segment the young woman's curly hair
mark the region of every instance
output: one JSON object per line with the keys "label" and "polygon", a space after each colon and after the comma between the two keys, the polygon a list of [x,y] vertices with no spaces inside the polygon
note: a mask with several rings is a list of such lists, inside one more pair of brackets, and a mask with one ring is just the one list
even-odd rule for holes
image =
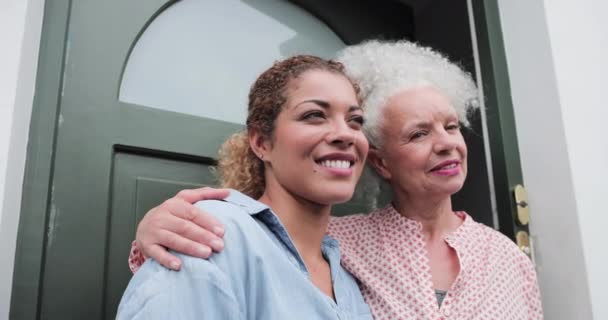
{"label": "young woman's curly hair", "polygon": [[[218,173],[220,181],[223,187],[235,189],[255,199],[261,197],[265,188],[265,181],[264,162],[256,156],[250,147],[248,133],[257,132],[265,138],[272,139],[276,120],[284,105],[287,100],[290,81],[307,71],[314,70],[326,71],[346,76],[343,65],[339,62],[308,55],[298,55],[281,61],[276,62],[268,69],[259,76],[252,86],[249,93],[248,114],[246,125],[246,130],[235,134],[228,138],[221,147],[219,152]],[[354,85],[356,93],[359,89]]]}

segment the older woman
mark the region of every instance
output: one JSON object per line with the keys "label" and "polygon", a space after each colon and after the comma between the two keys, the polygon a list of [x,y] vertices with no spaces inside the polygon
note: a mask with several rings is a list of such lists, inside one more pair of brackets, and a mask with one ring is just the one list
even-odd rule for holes
{"label": "older woman", "polygon": [[[345,49],[338,59],[345,64],[349,76],[359,84],[367,117],[365,131],[371,146],[368,161],[380,178],[391,185],[394,197],[390,205],[367,214],[332,219],[327,232],[340,241],[343,252],[342,265],[358,279],[362,292],[376,319],[541,319],[542,311],[534,267],[528,258],[507,238],[498,232],[472,220],[465,212],[453,212],[450,197],[462,188],[467,172],[467,148],[460,130],[460,124],[467,124],[466,111],[475,105],[477,92],[470,76],[438,53],[405,41],[389,42],[372,41]],[[192,252],[194,247],[175,234],[176,228],[164,227],[176,224],[175,210],[160,206],[151,211],[140,226],[141,246],[145,251],[160,244]],[[193,223],[186,223],[181,225],[188,238],[210,244],[214,237],[202,231]],[[159,258],[169,261],[173,258],[163,251]],[[170,237],[163,237],[153,225],[159,226]],[[207,226],[218,226],[212,219],[204,219]]]}

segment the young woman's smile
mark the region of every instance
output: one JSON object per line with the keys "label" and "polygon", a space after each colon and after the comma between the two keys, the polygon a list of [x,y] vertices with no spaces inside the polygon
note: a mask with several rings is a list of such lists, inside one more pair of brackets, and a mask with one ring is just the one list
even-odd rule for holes
{"label": "young woman's smile", "polygon": [[342,75],[320,70],[312,70],[304,73],[292,81],[288,89],[289,97],[275,123],[274,135],[265,148],[264,160],[268,163],[269,171],[281,187],[292,193],[296,190],[307,199],[315,203],[328,204],[345,202],[351,198],[365,162],[368,149],[368,143],[362,132],[363,116],[354,88],[347,78]]}

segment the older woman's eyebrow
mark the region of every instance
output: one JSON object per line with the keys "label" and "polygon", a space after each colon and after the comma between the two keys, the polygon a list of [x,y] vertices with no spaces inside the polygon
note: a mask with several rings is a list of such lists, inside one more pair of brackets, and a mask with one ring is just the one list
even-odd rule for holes
{"label": "older woman's eyebrow", "polygon": [[348,110],[348,112],[350,112],[363,111],[362,107],[358,106],[350,106]]}
{"label": "older woman's eyebrow", "polygon": [[423,128],[426,129],[432,127],[432,123],[427,121],[416,121],[407,124],[403,126],[402,131],[403,132],[409,131],[413,129]]}

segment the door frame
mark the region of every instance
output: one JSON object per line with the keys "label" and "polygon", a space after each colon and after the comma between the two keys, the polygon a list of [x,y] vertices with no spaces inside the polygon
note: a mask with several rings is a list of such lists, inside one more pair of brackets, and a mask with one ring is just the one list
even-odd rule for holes
{"label": "door frame", "polygon": [[[40,317],[40,298],[46,250],[49,221],[52,216],[50,208],[56,140],[60,110],[67,36],[72,0],[45,1],[36,84],[30,128],[20,217],[14,266],[10,319],[36,319]],[[499,230],[513,240],[516,231],[528,229],[515,223],[515,206],[511,196],[514,186],[523,183],[505,53],[500,24],[497,0],[473,1],[474,20],[478,51],[486,105],[489,140],[499,226]]]}
{"label": "door frame", "polygon": [[478,1],[472,0],[466,0],[472,8],[477,44],[477,48],[473,48],[479,56],[481,83],[485,103],[486,121],[488,132],[493,183],[498,224],[498,230],[514,241],[516,234],[520,231],[529,232],[528,226],[516,223],[517,209],[513,194],[516,185],[524,185],[523,181],[515,121],[506,56],[501,27],[497,0]]}

